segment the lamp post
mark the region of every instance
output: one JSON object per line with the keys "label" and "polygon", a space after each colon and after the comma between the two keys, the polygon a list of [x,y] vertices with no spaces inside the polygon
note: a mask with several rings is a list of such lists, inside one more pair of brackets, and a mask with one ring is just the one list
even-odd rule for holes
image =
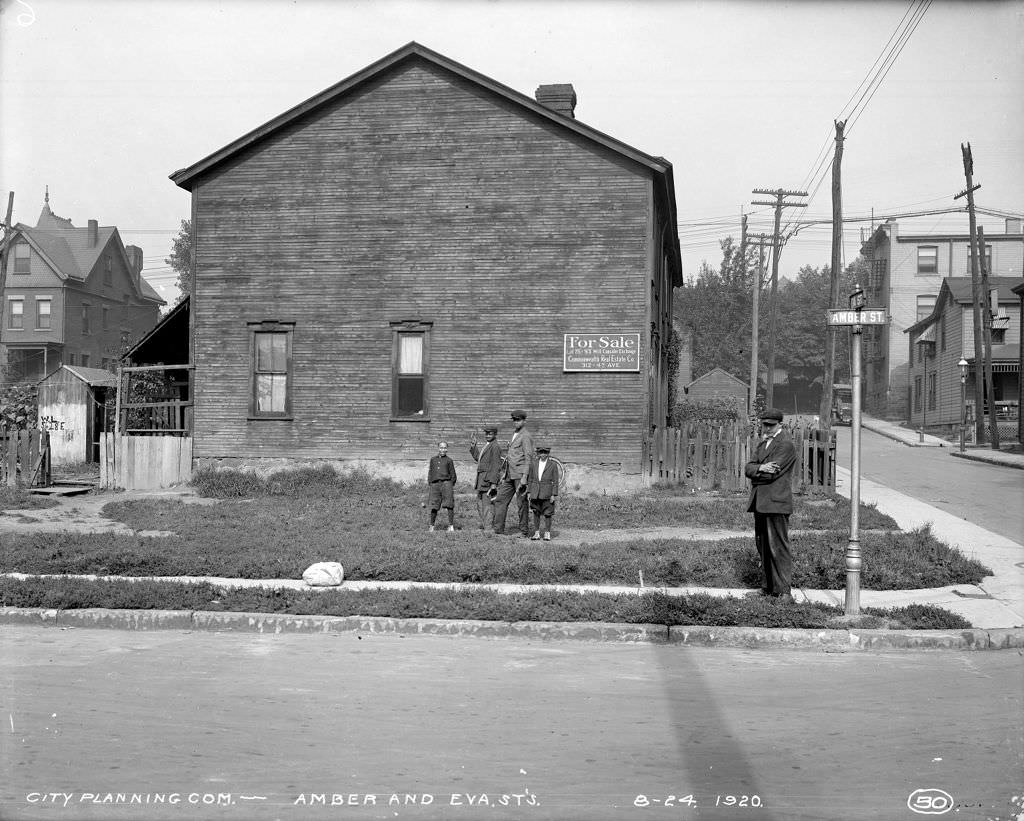
{"label": "lamp post", "polygon": [[960,404],[959,447],[961,454],[965,451],[966,406],[966,378],[968,363],[966,359],[961,358],[958,363],[960,374]]}

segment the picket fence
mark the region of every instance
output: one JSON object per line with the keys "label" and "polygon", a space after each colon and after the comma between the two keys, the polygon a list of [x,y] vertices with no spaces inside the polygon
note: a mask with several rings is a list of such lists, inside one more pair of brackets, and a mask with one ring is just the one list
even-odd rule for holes
{"label": "picket fence", "polygon": [[0,486],[6,486],[10,488],[25,487],[48,487],[51,483],[51,467],[49,433],[45,430],[29,430],[0,427]]}
{"label": "picket fence", "polygon": [[[757,436],[749,431],[747,424],[734,422],[715,424],[694,422],[679,428],[654,428],[644,462],[644,478],[650,482],[682,483],[697,490],[718,489],[728,491],[739,491],[749,486],[743,470],[757,446]],[[791,475],[795,491],[810,486],[835,487],[836,435],[833,430],[826,436],[824,431],[813,428],[789,428],[798,458]]]}

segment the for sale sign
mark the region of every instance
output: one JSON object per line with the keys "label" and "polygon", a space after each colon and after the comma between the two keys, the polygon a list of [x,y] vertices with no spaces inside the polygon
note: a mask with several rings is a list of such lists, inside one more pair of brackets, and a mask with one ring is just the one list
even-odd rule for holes
{"label": "for sale sign", "polygon": [[640,333],[599,333],[597,334],[564,334],[563,369],[567,372],[640,372]]}

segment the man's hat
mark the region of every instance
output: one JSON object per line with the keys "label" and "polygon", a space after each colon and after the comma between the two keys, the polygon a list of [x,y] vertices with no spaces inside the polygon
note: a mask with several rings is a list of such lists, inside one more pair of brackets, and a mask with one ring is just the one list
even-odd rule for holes
{"label": "man's hat", "polygon": [[536,452],[541,453],[550,453],[550,447],[545,444],[540,444],[535,447]]}
{"label": "man's hat", "polygon": [[498,426],[486,426],[482,429],[485,433],[493,433],[497,434],[498,430]]}
{"label": "man's hat", "polygon": [[511,419],[516,420],[520,419],[525,420],[527,417],[527,412],[521,409],[516,409],[511,412]]}
{"label": "man's hat", "polygon": [[767,408],[759,414],[759,419],[764,420],[772,420],[780,422],[784,419],[782,411],[776,408]]}

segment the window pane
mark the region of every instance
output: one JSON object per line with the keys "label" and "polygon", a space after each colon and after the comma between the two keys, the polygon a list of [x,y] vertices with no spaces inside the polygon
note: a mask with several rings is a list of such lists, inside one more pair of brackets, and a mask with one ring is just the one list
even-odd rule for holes
{"label": "window pane", "polygon": [[286,356],[287,346],[286,333],[258,333],[256,337],[257,358],[256,369],[260,372],[274,372],[281,373],[286,371]]}
{"label": "window pane", "polygon": [[423,374],[423,334],[399,334],[399,357],[398,370],[399,374]]}
{"label": "window pane", "polygon": [[51,304],[50,300],[40,300],[36,302],[37,309],[36,327],[42,329],[46,329],[50,328]]}
{"label": "window pane", "polygon": [[12,300],[10,303],[10,320],[9,327],[13,329],[22,329],[24,326],[24,302],[20,300]]}
{"label": "window pane", "polygon": [[424,413],[424,381],[422,377],[403,377],[398,377],[398,414],[403,415],[415,415]]}
{"label": "window pane", "polygon": [[276,375],[260,374],[256,376],[257,399],[257,411],[269,413],[285,413],[286,375]]}
{"label": "window pane", "polygon": [[924,246],[918,248],[918,271],[922,273],[932,273],[937,272],[937,264],[938,248],[934,246]]}
{"label": "window pane", "polygon": [[30,272],[30,262],[31,254],[29,245],[26,243],[19,243],[15,245],[14,262],[14,273],[20,274],[22,273],[26,274]]}

